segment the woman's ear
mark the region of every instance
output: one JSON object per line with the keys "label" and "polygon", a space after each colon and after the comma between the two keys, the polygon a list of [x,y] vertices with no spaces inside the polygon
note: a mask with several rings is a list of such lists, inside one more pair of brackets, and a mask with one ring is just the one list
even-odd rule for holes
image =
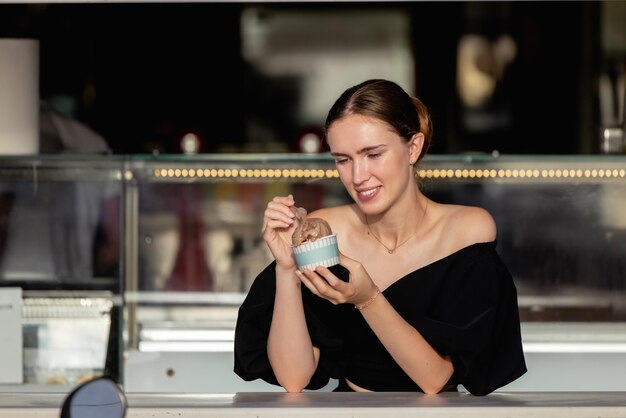
{"label": "woman's ear", "polygon": [[425,139],[424,134],[419,132],[412,136],[408,143],[409,157],[409,161],[410,165],[414,165],[418,161],[422,151]]}

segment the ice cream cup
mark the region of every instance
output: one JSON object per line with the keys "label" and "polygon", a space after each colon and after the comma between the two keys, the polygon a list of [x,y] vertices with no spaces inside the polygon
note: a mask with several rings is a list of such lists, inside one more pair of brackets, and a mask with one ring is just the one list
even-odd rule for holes
{"label": "ice cream cup", "polygon": [[330,267],[340,263],[336,232],[330,235],[322,237],[314,241],[307,242],[297,246],[292,246],[294,256],[299,269],[302,271],[306,269],[314,270],[318,266]]}

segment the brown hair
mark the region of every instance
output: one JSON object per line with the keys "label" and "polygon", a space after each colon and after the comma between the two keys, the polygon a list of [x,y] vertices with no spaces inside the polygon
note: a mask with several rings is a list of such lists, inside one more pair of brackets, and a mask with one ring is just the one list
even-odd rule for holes
{"label": "brown hair", "polygon": [[350,115],[360,115],[375,118],[385,123],[408,142],[414,134],[421,132],[425,138],[424,145],[417,161],[421,160],[426,153],[431,143],[433,128],[432,122],[427,108],[418,98],[410,96],[396,83],[382,79],[371,79],[354,86],[344,91],[330,109],[325,124],[325,133],[327,134],[329,127],[336,121]]}

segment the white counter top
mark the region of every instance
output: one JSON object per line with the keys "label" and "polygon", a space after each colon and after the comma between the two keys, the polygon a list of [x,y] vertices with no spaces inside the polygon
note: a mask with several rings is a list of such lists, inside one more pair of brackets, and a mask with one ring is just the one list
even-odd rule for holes
{"label": "white counter top", "polygon": [[[308,392],[299,394],[242,392],[235,394],[191,394],[127,393],[129,408],[126,418],[145,417],[180,417],[184,418],[217,417],[240,417],[253,418],[315,417],[326,416],[334,418],[411,417],[478,417],[482,418],[499,417],[575,417],[626,417],[626,392],[542,392],[496,393],[483,397],[476,397],[461,393],[446,393],[432,396],[412,393],[346,393]],[[0,418],[57,418],[64,395],[57,393],[0,393]]]}

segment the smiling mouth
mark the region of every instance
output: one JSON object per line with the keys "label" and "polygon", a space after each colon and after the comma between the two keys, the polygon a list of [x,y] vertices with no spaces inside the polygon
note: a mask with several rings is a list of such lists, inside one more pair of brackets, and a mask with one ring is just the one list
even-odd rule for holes
{"label": "smiling mouth", "polygon": [[375,187],[375,188],[364,190],[357,191],[357,193],[361,196],[365,197],[369,197],[374,195],[378,189],[378,187]]}

